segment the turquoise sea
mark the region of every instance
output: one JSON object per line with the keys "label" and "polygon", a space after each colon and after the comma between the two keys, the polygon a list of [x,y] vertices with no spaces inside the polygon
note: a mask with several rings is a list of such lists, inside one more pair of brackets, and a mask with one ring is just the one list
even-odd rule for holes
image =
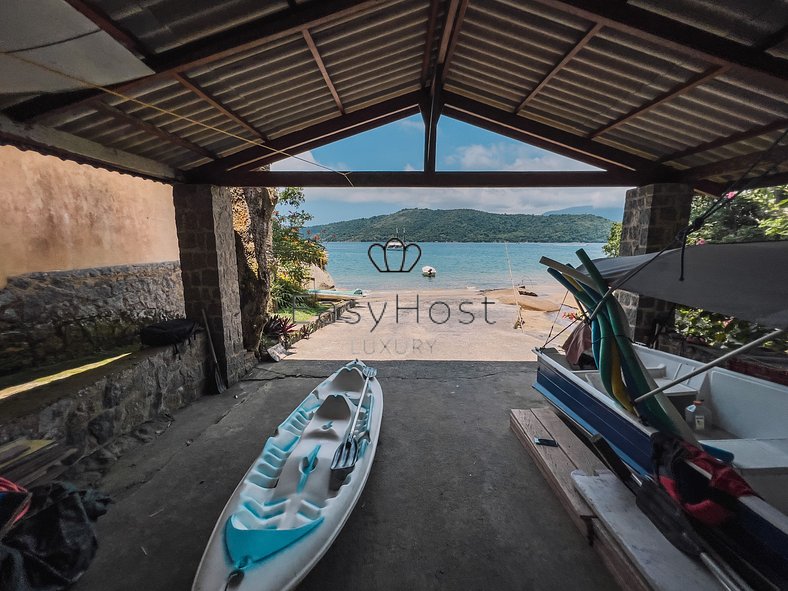
{"label": "turquoise sea", "polygon": [[[574,252],[583,247],[592,258],[604,257],[601,243],[418,243],[422,251],[421,258],[410,273],[379,273],[368,258],[368,249],[371,243],[351,242],[327,242],[326,246],[329,256],[328,271],[334,279],[339,289],[392,290],[400,289],[491,288],[507,287],[511,285],[507,255],[507,248],[514,281],[519,285],[540,285],[551,284],[555,281],[547,274],[544,267],[538,263],[540,257],[544,256],[578,265]],[[402,260],[402,251],[388,251],[389,268],[398,269]],[[434,267],[438,272],[435,278],[422,277],[421,268],[426,265]],[[414,249],[408,249],[405,269],[411,264],[417,254]],[[380,267],[385,268],[381,250],[377,249],[373,252]]]}

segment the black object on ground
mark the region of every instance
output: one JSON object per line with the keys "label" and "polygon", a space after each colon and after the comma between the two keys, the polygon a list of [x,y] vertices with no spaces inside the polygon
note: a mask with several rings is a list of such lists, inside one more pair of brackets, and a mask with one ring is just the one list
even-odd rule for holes
{"label": "black object on ground", "polygon": [[88,568],[95,555],[98,544],[92,523],[106,512],[111,499],[96,490],[78,490],[67,483],[55,483],[47,486],[34,489],[30,512],[10,530],[0,545],[0,588],[4,591],[59,591],[65,589],[77,581]]}
{"label": "black object on ground", "polygon": [[221,375],[217,357],[214,347],[208,322],[205,310],[203,308],[202,313],[205,328],[208,338],[209,346],[211,354],[211,358],[213,363],[212,371],[216,387],[217,393],[222,394],[227,388]]}

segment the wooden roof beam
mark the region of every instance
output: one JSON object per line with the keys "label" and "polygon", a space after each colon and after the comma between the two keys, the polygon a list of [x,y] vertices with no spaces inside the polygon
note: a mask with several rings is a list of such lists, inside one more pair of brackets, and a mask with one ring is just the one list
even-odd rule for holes
{"label": "wooden roof beam", "polygon": [[457,94],[446,92],[444,96],[445,103],[444,114],[478,126],[591,165],[607,169],[612,168],[632,171],[653,168],[654,164],[648,160],[591,140],[503,110],[495,108]]}
{"label": "wooden roof beam", "polygon": [[0,113],[0,142],[27,147],[46,153],[76,161],[166,182],[179,181],[181,177],[180,173],[166,164],[115,148],[105,146],[96,142],[65,132],[35,124],[20,124]]}
{"label": "wooden roof beam", "polygon": [[104,12],[82,0],[64,0],[70,5],[84,16],[90,20],[111,37],[130,51],[143,58],[147,58],[149,54],[147,50],[138,39],[120,27],[105,14]]}
{"label": "wooden roof beam", "polygon": [[534,0],[540,3],[604,26],[630,34],[642,39],[719,66],[730,66],[772,78],[783,84],[788,80],[788,68],[785,60],[774,57],[759,49],[715,35],[706,31],[647,10],[621,2],[610,2],[606,0]]}
{"label": "wooden roof beam", "polygon": [[680,176],[682,181],[690,180],[689,181],[744,171],[754,165],[759,164],[778,164],[788,160],[788,145],[777,146],[765,152],[758,152],[735,157],[720,161],[687,169],[681,172]]}
{"label": "wooden roof beam", "polygon": [[[638,184],[637,177],[630,173],[599,171],[503,172],[463,172],[375,171],[347,173],[353,187],[398,187],[501,188],[556,187],[598,187],[617,186],[630,187]],[[351,187],[344,175],[329,171],[306,172],[302,171],[286,172],[255,171],[227,173],[213,177],[211,183],[228,186],[256,186],[269,187],[290,186],[313,187]]]}
{"label": "wooden roof beam", "polygon": [[253,146],[231,155],[190,170],[189,175],[196,177],[215,174],[241,167],[245,168],[263,166],[300,152],[332,142],[416,113],[423,93],[416,91],[320,123],[270,140],[266,146]]}
{"label": "wooden roof beam", "polygon": [[216,155],[204,148],[186,139],[164,130],[158,127],[131,115],[115,107],[99,102],[96,106],[98,112],[109,116],[129,126],[139,129],[156,136],[170,143],[178,145],[201,156],[212,160],[216,160]]}
{"label": "wooden roof beam", "polygon": [[231,109],[219,101],[210,93],[193,80],[183,74],[175,74],[174,77],[181,85],[220,112],[226,117],[239,125],[251,133],[259,139],[266,141],[267,139],[265,135],[246,120]]}
{"label": "wooden roof beam", "polygon": [[422,87],[426,86],[429,68],[431,62],[438,13],[440,0],[431,0],[430,4],[430,8],[425,45],[425,51],[423,56],[421,74],[420,78]]}
{"label": "wooden roof beam", "polygon": [[736,133],[700,144],[662,157],[659,161],[660,163],[679,160],[688,156],[719,148],[731,144],[748,139],[760,136],[770,132],[788,128],[788,118],[784,118],[770,123]]}
{"label": "wooden roof beam", "polygon": [[341,101],[335,86],[329,75],[324,62],[321,56],[310,32],[306,29],[301,32],[303,36],[315,62],[339,110],[340,114],[345,115],[345,110]]}
{"label": "wooden roof beam", "polygon": [[[268,15],[153,56],[143,61],[156,73],[146,77],[113,86],[113,90],[122,93],[127,93],[154,80],[170,78],[176,73],[182,73],[230,57],[234,55],[333,21],[351,16],[382,5],[386,0],[333,0],[329,2],[312,2],[298,5],[297,9],[291,9],[272,15]],[[100,91],[80,91],[37,97],[8,110],[15,119],[26,121],[40,120],[101,99],[105,94]]]}
{"label": "wooden roof beam", "polygon": [[688,92],[694,88],[704,84],[717,77],[722,75],[731,68],[728,66],[717,66],[700,73],[684,83],[658,96],[644,105],[638,107],[615,120],[595,130],[588,135],[593,138],[612,130],[645,113],[655,108],[660,105]]}
{"label": "wooden roof beam", "polygon": [[442,84],[446,78],[457,45],[460,32],[468,6],[468,0],[450,0],[450,4],[448,9],[439,47],[436,71],[440,76],[438,82]]}
{"label": "wooden roof beam", "polygon": [[583,36],[546,75],[526,96],[514,112],[517,113],[521,112],[552,79],[581,51],[602,28],[602,24],[596,23]]}

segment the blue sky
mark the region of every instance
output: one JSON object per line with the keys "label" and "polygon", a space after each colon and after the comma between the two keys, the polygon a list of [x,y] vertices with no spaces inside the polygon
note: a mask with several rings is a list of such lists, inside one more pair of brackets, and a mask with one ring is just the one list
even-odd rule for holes
{"label": "blue sky", "polygon": [[[306,188],[306,210],[314,216],[313,223],[318,224],[389,213],[408,207],[427,207],[435,209],[471,208],[500,213],[535,213],[575,206],[585,206],[622,208],[626,188],[552,189],[367,189],[347,188]],[[384,170],[422,170],[424,127],[420,114],[410,117],[341,141],[297,155],[304,160],[289,158],[271,165],[272,170],[324,170],[309,162],[316,162],[336,170],[367,171]],[[560,170],[596,170],[590,166],[443,116],[438,125],[437,170],[472,171],[507,170],[517,171]]]}

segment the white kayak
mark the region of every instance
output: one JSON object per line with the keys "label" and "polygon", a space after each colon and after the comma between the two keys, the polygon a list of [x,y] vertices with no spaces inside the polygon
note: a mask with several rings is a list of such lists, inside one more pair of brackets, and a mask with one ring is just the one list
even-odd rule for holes
{"label": "white kayak", "polygon": [[370,377],[354,432],[358,445],[358,462],[338,490],[332,490],[331,465],[338,447],[344,443],[355,414],[365,380],[361,373],[367,367],[357,359],[342,367],[313,390],[306,398],[279,426],[230,498],[215,526],[195,576],[192,591],[256,591],[292,589],[303,579],[333,543],[360,497],[372,466],[379,437],[383,407],[382,389],[376,377]]}

